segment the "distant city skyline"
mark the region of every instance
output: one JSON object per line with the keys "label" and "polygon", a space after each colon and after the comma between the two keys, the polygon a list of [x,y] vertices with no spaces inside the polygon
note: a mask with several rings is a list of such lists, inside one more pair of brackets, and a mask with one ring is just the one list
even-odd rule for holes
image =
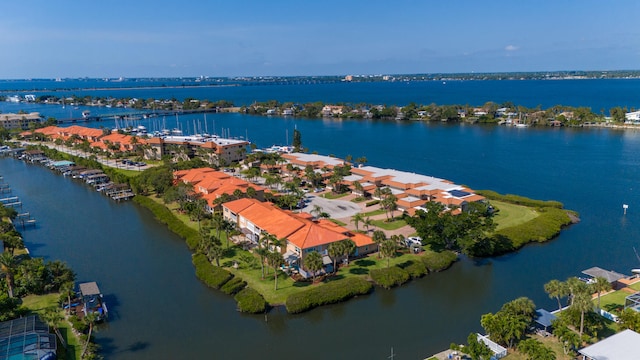
{"label": "distant city skyline", "polygon": [[53,2],[35,0],[7,2],[0,13],[0,79],[88,77],[165,77],[294,76],[441,73],[526,72],[576,70],[635,70],[640,68],[640,27],[633,25],[632,18],[640,9],[640,2],[627,0],[613,2],[562,0],[552,2],[516,1],[439,1],[401,0],[393,2],[378,0],[363,1],[357,0],[311,2],[284,0],[267,2],[246,0],[181,2],[157,0],[94,2]]}

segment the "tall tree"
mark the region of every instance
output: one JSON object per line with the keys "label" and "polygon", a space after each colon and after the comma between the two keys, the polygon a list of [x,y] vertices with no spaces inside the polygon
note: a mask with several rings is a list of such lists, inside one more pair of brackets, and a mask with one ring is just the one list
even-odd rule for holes
{"label": "tall tree", "polygon": [[387,268],[389,268],[390,264],[390,258],[394,257],[396,252],[396,243],[395,239],[389,239],[383,241],[380,246],[380,250],[383,256],[383,257],[387,258]]}
{"label": "tall tree", "polygon": [[304,267],[312,273],[312,280],[314,283],[317,271],[321,270],[323,265],[322,258],[321,254],[316,251],[309,252],[304,258]]}
{"label": "tall tree", "polygon": [[611,290],[612,286],[611,285],[607,279],[603,277],[597,277],[596,276],[595,281],[592,285],[593,289],[597,292],[598,299],[597,308],[600,309],[601,292],[605,292]]}
{"label": "tall tree", "polygon": [[341,246],[343,253],[343,257],[344,255],[346,262],[347,267],[349,263],[349,257],[353,254],[354,254],[357,247],[354,241],[350,239],[345,239],[341,241]]}
{"label": "tall tree", "polygon": [[267,260],[270,266],[273,267],[274,271],[274,280],[275,286],[274,290],[278,290],[278,270],[280,266],[284,263],[283,255],[279,252],[275,251],[276,252],[270,252],[267,256]]}
{"label": "tall tree", "polygon": [[363,222],[364,221],[364,217],[362,213],[356,213],[356,214],[352,216],[351,221],[352,222],[354,223],[356,230],[357,231],[359,231],[359,223]]}
{"label": "tall tree", "polygon": [[548,294],[550,298],[554,298],[557,299],[558,305],[558,310],[562,310],[560,299],[568,295],[568,289],[564,283],[558,280],[554,279],[544,285],[544,291]]}
{"label": "tall tree", "polygon": [[573,295],[571,307],[575,309],[576,311],[580,312],[580,325],[579,334],[581,340],[582,338],[584,327],[584,323],[585,313],[593,310],[593,305],[592,301],[591,296],[588,292],[579,292]]}
{"label": "tall tree", "polygon": [[97,314],[93,312],[88,312],[83,319],[85,323],[89,326],[89,332],[81,354],[81,358],[84,358],[85,355],[89,344],[91,340],[92,331],[94,326],[97,321]]}
{"label": "tall tree", "polygon": [[11,253],[7,252],[2,252],[4,253],[0,253],[0,269],[4,272],[7,285],[8,295],[12,299],[14,295],[13,289],[14,283],[13,284],[14,277],[14,273],[17,267],[17,261]]}
{"label": "tall tree", "polygon": [[380,230],[375,230],[372,237],[372,241],[377,244],[378,251],[378,255],[379,259],[381,257],[380,248],[382,243],[386,240],[386,236],[384,232]]}
{"label": "tall tree", "polygon": [[338,269],[337,268],[337,258],[343,255],[343,243],[340,241],[336,241],[338,242],[334,242],[330,243],[327,249],[328,254],[332,260],[333,262],[333,272],[336,273]]}

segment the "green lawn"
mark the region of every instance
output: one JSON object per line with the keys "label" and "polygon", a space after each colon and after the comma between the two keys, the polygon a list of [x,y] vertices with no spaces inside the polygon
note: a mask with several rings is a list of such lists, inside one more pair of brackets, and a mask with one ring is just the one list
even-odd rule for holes
{"label": "green lawn", "polygon": [[395,230],[403,227],[407,225],[406,221],[401,219],[399,220],[394,220],[390,222],[388,222],[385,220],[372,220],[372,224],[377,227],[381,228],[385,230]]}
{"label": "green lawn", "polygon": [[[625,302],[625,298],[631,294],[621,290],[619,290],[612,293],[600,296],[601,308],[606,309],[610,309],[614,305],[619,305],[624,306]],[[594,304],[597,304],[597,298],[594,299]]]}
{"label": "green lawn", "polygon": [[637,291],[640,291],[640,282],[637,282],[629,286],[631,288]]}
{"label": "green lawn", "polygon": [[374,211],[366,212],[362,213],[362,214],[364,217],[380,215],[385,214],[385,210],[383,209],[379,209]]}
{"label": "green lawn", "polygon": [[337,193],[329,192],[322,195],[322,197],[329,199],[336,199],[344,197],[350,194],[351,193],[345,192],[347,193]]}
{"label": "green lawn", "polygon": [[497,224],[496,231],[501,229],[519,225],[535,218],[540,215],[536,211],[531,208],[499,201],[491,200],[490,202],[495,208],[499,210],[494,217],[494,222]]}
{"label": "green lawn", "polygon": [[[70,323],[63,321],[59,325],[59,329],[62,336],[67,344],[67,349],[65,350],[58,340],[58,359],[63,360],[72,360],[81,359],[81,355],[83,346],[73,332]],[[22,306],[28,309],[31,313],[40,314],[44,313],[45,309],[52,307],[58,307],[58,300],[60,295],[57,292],[52,294],[42,295],[40,296],[32,295],[22,298]],[[60,313],[64,310],[60,309]]]}
{"label": "green lawn", "polygon": [[[532,335],[528,338],[534,338],[541,342],[546,346],[552,349],[556,356],[556,360],[571,360],[575,358],[569,355],[565,355],[562,345],[556,338],[552,336],[548,337],[543,337],[535,335]],[[509,360],[526,360],[529,358],[524,355],[520,353],[515,350],[510,350],[507,356],[502,359]]]}

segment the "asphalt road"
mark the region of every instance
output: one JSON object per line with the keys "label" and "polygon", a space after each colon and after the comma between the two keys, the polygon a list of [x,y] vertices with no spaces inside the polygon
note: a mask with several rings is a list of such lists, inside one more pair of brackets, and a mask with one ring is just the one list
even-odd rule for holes
{"label": "asphalt road", "polygon": [[306,197],[306,206],[301,210],[310,213],[314,209],[314,205],[319,205],[323,211],[329,214],[331,218],[337,219],[340,218],[344,218],[352,216],[361,211],[360,207],[356,204],[350,201],[336,200],[329,200],[313,194],[308,194]]}

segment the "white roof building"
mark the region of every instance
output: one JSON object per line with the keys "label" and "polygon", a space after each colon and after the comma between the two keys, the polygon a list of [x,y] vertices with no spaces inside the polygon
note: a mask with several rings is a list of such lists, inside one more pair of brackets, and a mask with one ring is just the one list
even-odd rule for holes
{"label": "white roof building", "polygon": [[625,330],[578,351],[582,356],[582,360],[636,360],[640,358],[640,334],[637,333],[631,330]]}

